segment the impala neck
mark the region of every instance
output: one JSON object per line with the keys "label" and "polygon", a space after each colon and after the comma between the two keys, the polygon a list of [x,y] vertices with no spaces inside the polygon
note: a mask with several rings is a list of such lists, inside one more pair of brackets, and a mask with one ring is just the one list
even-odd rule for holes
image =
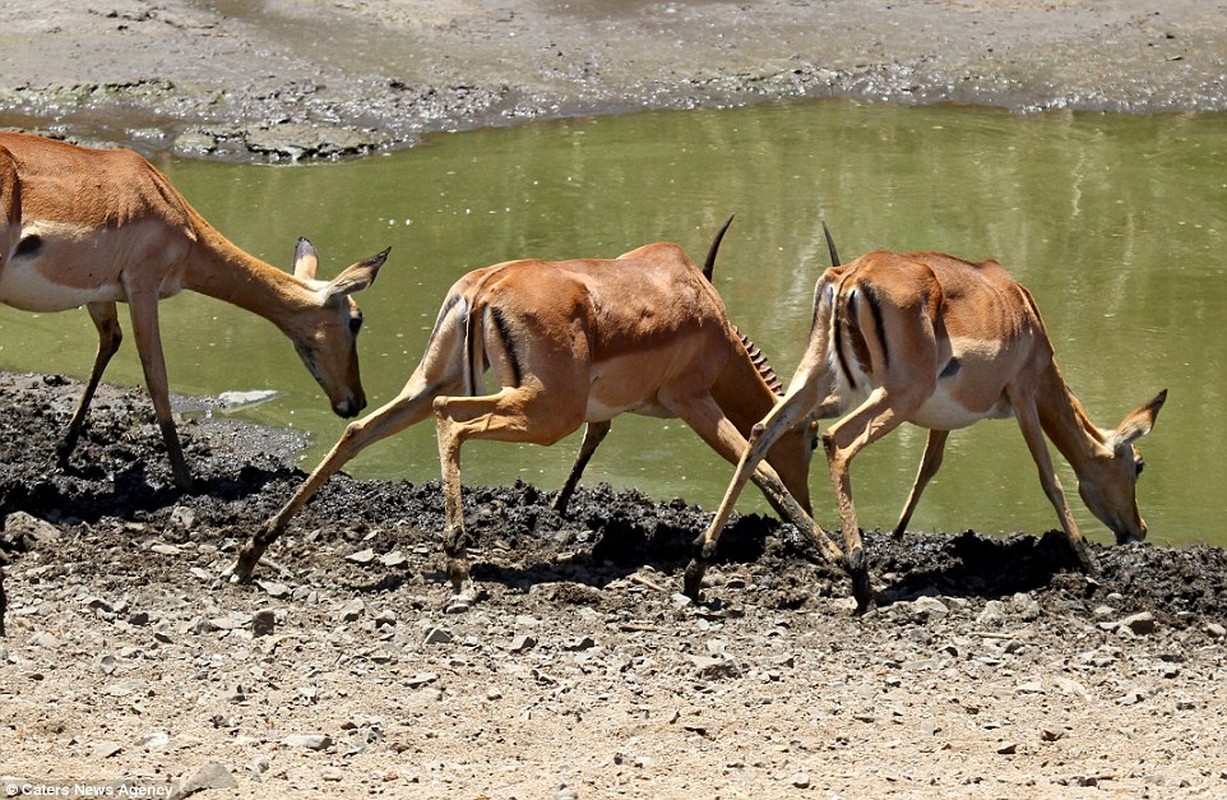
{"label": "impala neck", "polygon": [[299,310],[312,304],[315,295],[302,280],[247,253],[232,243],[202,219],[196,218],[198,240],[184,272],[184,287],[234,305],[261,316],[284,329],[283,322]]}
{"label": "impala neck", "polygon": [[712,388],[712,394],[727,416],[744,436],[748,436],[752,427],[764,417],[773,407],[776,397],[758,369],[750,359],[739,354],[731,359],[717,382]]}
{"label": "impala neck", "polygon": [[1049,438],[1077,473],[1080,479],[1085,475],[1086,468],[1097,455],[1102,453],[1105,446],[1105,438],[1102,431],[1091,422],[1080,402],[1068,387],[1054,360],[1044,372],[1038,383],[1036,401],[1042,427]]}

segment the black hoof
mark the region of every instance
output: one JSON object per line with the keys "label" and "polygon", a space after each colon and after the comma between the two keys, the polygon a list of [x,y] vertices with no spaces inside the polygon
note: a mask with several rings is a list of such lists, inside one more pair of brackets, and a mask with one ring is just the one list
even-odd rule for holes
{"label": "black hoof", "polygon": [[701,591],[702,582],[706,569],[706,564],[699,559],[695,559],[690,562],[685,571],[683,578],[683,593],[693,601],[698,603]]}

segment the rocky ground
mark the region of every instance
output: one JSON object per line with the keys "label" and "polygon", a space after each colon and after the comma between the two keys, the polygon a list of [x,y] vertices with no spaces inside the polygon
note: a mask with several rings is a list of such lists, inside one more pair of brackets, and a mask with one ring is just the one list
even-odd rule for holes
{"label": "rocky ground", "polygon": [[[1124,798],[1218,797],[1227,794],[1223,698],[1227,556],[1220,548],[1095,548],[1103,571],[1094,581],[1074,572],[1061,536],[867,535],[881,606],[857,618],[843,577],[820,562],[792,528],[759,516],[740,518],[726,533],[701,606],[676,595],[690,540],[706,525],[707,511],[595,485],[582,490],[565,518],[548,509],[549,487],[467,488],[482,600],[466,614],[444,614],[439,486],[334,479],[269,554],[252,586],[220,580],[243,539],[287,498],[301,477],[290,436],[199,415],[181,426],[199,484],[190,493],[174,490],[145,396],[106,386],[70,470],[56,468],[53,454],[80,387],[56,376],[0,375],[0,545],[8,638],[0,639],[0,776],[9,795],[270,797],[643,798],[709,797]],[[328,157],[412,144],[422,133],[578,113],[745,102],[796,96],[851,96],[873,101],[994,103],[1024,112],[1054,108],[1148,111],[1227,109],[1227,4],[1190,0],[1078,3],[1061,0],[754,0],[692,3],[537,0],[272,0],[252,5],[181,0],[52,3],[12,0],[0,5],[0,125],[163,152],[249,159]]]}
{"label": "rocky ground", "polygon": [[565,518],[549,509],[550,493],[528,485],[467,489],[467,517],[482,541],[474,562],[483,598],[466,614],[446,614],[441,552],[442,502],[439,486],[335,478],[274,547],[251,586],[221,580],[243,539],[284,501],[304,475],[283,460],[295,443],[284,435],[208,416],[185,420],[181,431],[199,483],[190,493],[175,490],[145,395],[105,386],[71,469],[56,469],[52,453],[81,387],[54,375],[3,375],[0,381],[0,552],[7,561],[8,638],[0,641],[0,774],[9,793],[127,787],[141,796],[276,797],[360,796],[491,798],[858,797],[1217,797],[1227,792],[1223,695],[1227,556],[1220,548],[1095,548],[1103,571],[1095,580],[1077,573],[1060,533],[987,539],[973,533],[868,537],[880,607],[854,617],[846,579],[820,561],[790,526],[756,515],[739,518],[726,533],[701,606],[677,594],[691,541],[709,518],[703,509],[596,486],[581,490]]}

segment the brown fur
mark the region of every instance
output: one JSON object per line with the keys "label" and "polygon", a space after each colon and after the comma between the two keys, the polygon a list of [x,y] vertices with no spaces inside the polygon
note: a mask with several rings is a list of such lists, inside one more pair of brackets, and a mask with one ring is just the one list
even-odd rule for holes
{"label": "brown fur", "polygon": [[14,133],[0,133],[0,208],[10,221],[0,234],[0,302],[35,311],[58,311],[85,305],[99,333],[99,348],[87,387],[59,455],[65,463],[81,431],[96,386],[122,338],[116,303],[126,301],[151,398],[178,484],[186,487],[191,481],[171,416],[168,386],[158,324],[158,300],[188,288],[230,302],[270,320],[289,337],[340,415],[353,416],[365,405],[358,369],[355,336],[359,311],[348,295],[371,284],[387,253],[353,265],[330,283],[314,280],[315,255],[309,247],[295,276],[274,268],[239,249],[208,224],[150,163],[134,152],[92,150],[49,139]]}
{"label": "brown fur", "polygon": [[990,417],[1015,416],[1040,473],[1042,484],[1078,557],[1088,570],[1094,566],[1053,469],[1043,438],[1045,432],[1077,472],[1081,494],[1093,512],[1123,541],[1144,538],[1147,529],[1137,510],[1134,490],[1140,459],[1131,443],[1149,431],[1165,399],[1165,392],[1127,417],[1115,431],[1105,432],[1094,426],[1062,378],[1053,359],[1053,350],[1031,294],[994,261],[976,263],[937,253],[898,254],[877,250],[841,267],[828,268],[819,281],[808,348],[784,399],[758,426],[704,541],[714,543],[746,478],[775,439],[806,419],[841,417],[821,436],[841,520],[847,565],[856,583],[854,590],[862,606],[870,601],[859,528],[852,498],[849,465],[857,453],[907,420],[931,430],[918,475],[895,530],[901,534],[930,478],[937,472],[949,431]]}
{"label": "brown fur", "polygon": [[[751,426],[769,411],[777,399],[727,318],[722,300],[705,276],[676,244],[658,243],[641,247],[615,259],[550,262],[531,260],[514,261],[474,270],[458,280],[448,293],[420,364],[396,399],[346,429],[339,441],[284,508],[246,545],[235,567],[236,577],[248,578],[263,552],[325,481],[364,448],[425,419],[433,411],[436,421],[445,494],[449,572],[458,595],[465,595],[468,571],[460,496],[460,448],[467,439],[480,439],[551,444],[589,423],[580,456],[560,497],[562,505],[615,414],[626,412],[683,419],[721,456],[734,463],[742,451]],[[798,429],[778,438],[754,478],[774,505],[790,519],[808,519],[807,471],[813,433]],[[495,388],[488,394],[481,377],[489,368]]]}

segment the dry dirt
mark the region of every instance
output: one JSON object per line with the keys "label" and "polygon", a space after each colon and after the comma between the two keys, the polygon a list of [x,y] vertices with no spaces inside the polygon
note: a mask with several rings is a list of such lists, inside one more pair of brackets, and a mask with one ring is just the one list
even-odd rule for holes
{"label": "dry dirt", "polygon": [[[13,796],[243,797],[652,798],[707,797],[1158,798],[1227,796],[1223,699],[1227,557],[1220,548],[1096,548],[1103,573],[1093,582],[1075,572],[1061,536],[867,535],[881,607],[854,617],[846,580],[818,561],[789,525],[751,515],[727,530],[702,606],[674,594],[706,510],[589,485],[565,518],[549,510],[550,487],[467,488],[482,601],[466,614],[446,615],[439,543],[442,502],[438,486],[334,479],[271,551],[253,586],[233,586],[219,579],[243,539],[287,498],[300,479],[291,436],[234,424],[217,415],[186,420],[181,429],[199,483],[191,493],[174,490],[145,395],[106,387],[70,471],[56,469],[53,453],[80,387],[56,376],[0,375],[0,551],[7,593],[7,639],[0,639],[0,776]],[[506,124],[547,116],[832,95],[906,103],[948,101],[1000,104],[1023,112],[1055,108],[1149,111],[1227,109],[1227,3],[1188,0],[1076,3],[1063,0],[747,0],[743,2],[272,0],[258,4],[180,0],[53,3],[11,0],[0,6],[0,124],[157,151],[252,159],[325,157],[412,144],[424,131]]]}

